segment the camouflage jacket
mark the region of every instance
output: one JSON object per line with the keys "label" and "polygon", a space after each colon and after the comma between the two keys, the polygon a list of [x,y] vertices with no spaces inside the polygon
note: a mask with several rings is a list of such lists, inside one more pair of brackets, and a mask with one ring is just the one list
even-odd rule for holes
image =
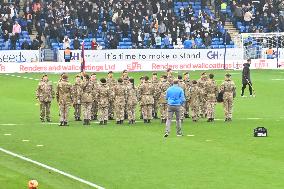
{"label": "camouflage jacket", "polygon": [[101,107],[108,107],[109,103],[109,99],[112,98],[111,93],[111,91],[107,84],[100,84],[98,87],[97,100],[98,98],[98,106]]}
{"label": "camouflage jacket", "polygon": [[207,95],[207,101],[214,102],[216,102],[216,98],[218,94],[218,87],[215,81],[216,80],[212,80],[210,79],[206,81],[205,84],[205,92]]}
{"label": "camouflage jacket", "polygon": [[137,97],[137,90],[134,88],[133,87],[131,84],[129,88],[128,86],[127,93],[128,93],[127,104],[129,106],[133,106],[137,105],[138,102]]}
{"label": "camouflage jacket", "polygon": [[206,95],[205,88],[205,82],[208,80],[204,79],[200,78],[199,80],[198,78],[197,84],[200,90],[200,94],[201,96],[205,96]]}
{"label": "camouflage jacket", "polygon": [[54,92],[52,84],[52,82],[48,81],[47,82],[41,81],[40,81],[37,88],[36,93],[36,98],[41,102],[51,102],[54,97]]}
{"label": "camouflage jacket", "polygon": [[160,99],[158,98],[160,97],[158,85],[159,85],[159,80],[158,79],[154,80],[152,78],[151,83],[154,87],[154,96],[153,96],[155,101]]}
{"label": "camouflage jacket", "polygon": [[97,80],[93,81],[90,80],[90,82],[93,86],[93,91],[91,93],[93,96],[93,101],[97,102],[98,100],[97,96],[98,92],[99,84]]}
{"label": "camouflage jacket", "polygon": [[221,83],[220,90],[224,92],[223,98],[225,99],[223,100],[228,99],[233,99],[235,91],[236,91],[236,86],[234,82],[230,79],[226,79],[222,84]]}
{"label": "camouflage jacket", "polygon": [[197,84],[193,84],[190,89],[189,94],[190,94],[189,99],[190,99],[189,101],[191,106],[199,106],[199,101],[200,103],[199,98],[200,94],[200,90]]}
{"label": "camouflage jacket", "polygon": [[165,99],[166,95],[166,93],[167,89],[172,85],[167,81],[161,81],[158,86],[160,98],[159,96],[159,103],[162,104],[167,104],[167,100]]}
{"label": "camouflage jacket", "polygon": [[127,90],[126,86],[122,83],[118,83],[114,88],[114,90],[113,88],[114,94],[115,104],[119,104],[123,106],[124,106],[126,102],[126,98],[125,98],[127,94]]}
{"label": "camouflage jacket", "polygon": [[72,87],[72,94],[73,104],[81,104],[82,92],[83,94],[82,86],[82,82],[75,82]]}
{"label": "camouflage jacket", "polygon": [[72,104],[72,85],[67,81],[62,79],[58,84],[57,86],[57,90],[56,94],[57,100],[59,104]]}
{"label": "camouflage jacket", "polygon": [[84,81],[82,84],[82,100],[81,98],[82,103],[92,103],[93,101],[93,95],[94,97],[93,93],[94,89],[93,91],[94,85],[89,81]]}
{"label": "camouflage jacket", "polygon": [[154,104],[154,87],[150,82],[146,82],[142,84],[141,84],[139,88],[138,89],[138,95],[140,103],[140,105],[149,105]]}

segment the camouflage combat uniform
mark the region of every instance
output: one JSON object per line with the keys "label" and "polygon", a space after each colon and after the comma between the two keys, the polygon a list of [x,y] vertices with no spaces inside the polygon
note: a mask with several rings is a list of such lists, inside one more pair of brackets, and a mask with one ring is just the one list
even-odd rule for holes
{"label": "camouflage combat uniform", "polygon": [[154,97],[153,95],[154,99],[153,110],[152,114],[153,112],[153,116],[156,120],[158,117],[158,113],[159,105],[158,100],[159,102],[159,91],[158,93],[159,88],[157,87],[159,84],[159,80],[157,79],[153,80],[152,78],[151,83],[154,87],[155,85],[154,90]]}
{"label": "camouflage combat uniform", "polygon": [[105,83],[101,83],[98,87],[97,100],[98,98],[98,119],[100,122],[100,124],[107,124],[108,119],[109,115],[108,111],[109,107],[109,98],[111,98],[112,100],[111,93],[111,92],[107,84]]}
{"label": "camouflage combat uniform", "polygon": [[234,97],[234,93],[236,89],[236,85],[235,84],[231,79],[232,78],[226,78],[224,82],[221,84],[220,89],[220,90],[224,91],[223,98],[223,102],[225,117],[225,121],[231,121],[232,119],[233,101]]}
{"label": "camouflage combat uniform", "polygon": [[114,98],[113,90],[114,86],[118,83],[117,82],[114,78],[107,78],[106,81],[107,79],[107,84],[112,93],[112,98],[109,98],[109,110],[108,108],[109,119],[113,119],[114,117],[114,111],[115,107],[114,100],[113,96]]}
{"label": "camouflage combat uniform", "polygon": [[82,86],[82,97],[81,101],[83,110],[84,124],[85,125],[89,125],[90,123],[91,118],[92,114],[93,95],[93,91],[94,86],[91,81],[86,80],[88,81],[83,81]]}
{"label": "camouflage combat uniform", "polygon": [[82,90],[82,83],[81,81],[79,82],[77,81],[73,84],[72,89],[72,95],[74,111],[74,116],[76,121],[82,121],[80,120],[81,114],[81,106]]}
{"label": "camouflage combat uniform", "polygon": [[167,100],[165,99],[166,95],[166,93],[167,89],[172,85],[166,80],[162,81],[160,81],[159,86],[158,84],[159,92],[159,103],[161,118],[162,123],[166,123],[167,117],[167,109],[168,105],[167,104]]}
{"label": "camouflage combat uniform", "polygon": [[197,84],[192,84],[192,85],[189,92],[190,98],[189,97],[190,101],[191,115],[193,121],[197,121],[199,118],[199,110],[200,104],[199,106],[200,100],[199,98],[200,94],[200,90]]}
{"label": "camouflage combat uniform", "polygon": [[60,115],[60,125],[67,125],[68,119],[68,117],[69,109],[72,103],[72,85],[65,79],[61,79],[57,86],[57,90],[56,94],[58,103],[59,103]]}
{"label": "camouflage combat uniform", "polygon": [[188,78],[188,80],[184,80],[185,85],[185,89],[184,93],[185,91],[185,96],[186,100],[184,106],[184,112],[185,118],[188,118],[189,116],[189,110],[190,108],[189,103],[190,105],[189,101],[189,97],[188,99],[189,95],[189,91],[191,86],[191,82]]}
{"label": "camouflage combat uniform", "polygon": [[92,90],[93,98],[91,113],[91,120],[95,120],[97,119],[98,109],[98,103],[97,94],[99,85],[97,80],[92,81],[91,79],[90,82],[92,83],[93,87],[93,92]]}
{"label": "camouflage combat uniform", "polygon": [[49,80],[45,81],[41,80],[38,85],[36,92],[36,97],[39,101],[40,105],[40,118],[43,123],[45,119],[45,117],[48,122],[52,121],[50,119],[50,112],[51,102],[54,97],[54,92],[52,84],[52,82],[48,81]]}
{"label": "camouflage combat uniform", "polygon": [[206,95],[207,95],[205,91],[205,83],[207,80],[207,78],[205,77],[200,78],[197,82],[198,86],[200,90],[199,101],[200,101],[199,104],[199,113],[201,116],[202,117],[206,116]]}
{"label": "camouflage combat uniform", "polygon": [[128,119],[130,124],[136,123],[135,122],[135,114],[137,103],[138,103],[137,98],[137,91],[133,85],[129,85],[127,91],[128,95],[127,104]]}
{"label": "camouflage combat uniform", "polygon": [[154,97],[154,86],[148,81],[146,81],[142,84],[141,84],[138,90],[139,101],[141,102],[142,113],[143,117],[145,123],[150,123],[150,121],[152,118],[152,113],[154,101],[153,95]]}
{"label": "camouflage combat uniform", "polygon": [[216,100],[218,93],[218,87],[215,81],[216,80],[210,79],[209,80],[205,82],[205,91],[207,95],[206,101],[207,107],[206,112],[208,120],[209,121],[213,121],[215,117],[215,108],[217,100]]}
{"label": "camouflage combat uniform", "polygon": [[124,84],[122,83],[118,83],[114,88],[115,110],[116,119],[117,123],[123,123],[124,118],[125,114],[125,110],[126,102],[125,96],[127,95],[127,90]]}
{"label": "camouflage combat uniform", "polygon": [[[182,105],[180,108],[180,119],[183,120],[184,118],[185,109],[185,105]],[[184,92],[185,95],[186,93],[185,94],[186,86],[183,80],[179,80],[178,85],[178,86],[182,88]]]}

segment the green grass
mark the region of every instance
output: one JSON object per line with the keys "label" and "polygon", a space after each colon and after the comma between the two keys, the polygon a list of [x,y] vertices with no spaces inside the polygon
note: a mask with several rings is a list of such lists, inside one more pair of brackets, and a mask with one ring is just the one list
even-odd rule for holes
{"label": "green grass", "polygon": [[[284,130],[283,126],[284,116],[284,90],[283,85],[284,79],[284,72],[268,70],[252,70],[252,78],[257,94],[257,98],[240,98],[241,80],[241,73],[237,71],[231,71],[238,88],[238,96],[235,100],[233,122],[227,124],[223,120],[223,111],[221,103],[217,105],[216,116],[218,120],[213,123],[207,123],[204,118],[197,123],[193,123],[188,119],[183,123],[184,137],[176,137],[174,123],[169,138],[163,138],[164,128],[157,119],[148,127],[139,121],[135,126],[124,125],[119,127],[112,122],[105,127],[100,127],[96,122],[87,128],[80,123],[74,121],[70,111],[70,128],[61,128],[56,125],[43,124],[39,122],[39,107],[35,98],[35,91],[38,81],[4,75],[0,75],[0,137],[0,147],[56,168],[109,189],[203,189],[284,189],[284,182],[281,178],[284,173],[284,152],[283,148],[284,138]],[[40,189],[56,189],[75,188],[86,189],[91,187],[61,175],[0,152],[0,188],[10,189],[25,188],[29,179],[37,179],[40,185]],[[263,138],[252,138],[252,130],[258,126],[263,126],[268,129],[269,137]],[[54,100],[52,107],[52,120],[58,123],[58,107]],[[226,71],[212,71],[220,84],[224,77]],[[40,78],[41,74],[15,74],[24,77]],[[141,75],[151,73],[129,73],[138,81]],[[191,72],[191,79],[199,78],[200,72]],[[52,81],[58,81],[58,75],[49,75]],[[18,125],[2,125],[8,123],[13,123]],[[98,78],[103,77],[104,74],[98,74]],[[21,140],[31,140],[25,143]],[[37,148],[38,144],[45,145]],[[4,136],[7,132],[11,136]],[[194,135],[193,137],[186,136],[189,134]],[[73,79],[74,73],[69,77]],[[283,79],[277,81],[271,79]]]}

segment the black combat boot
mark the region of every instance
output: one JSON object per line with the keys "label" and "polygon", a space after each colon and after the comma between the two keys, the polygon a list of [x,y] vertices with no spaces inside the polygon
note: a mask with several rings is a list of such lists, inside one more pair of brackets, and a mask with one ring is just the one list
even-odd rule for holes
{"label": "black combat boot", "polygon": [[82,121],[79,116],[77,119],[77,121]]}
{"label": "black combat boot", "polygon": [[107,120],[104,120],[103,124],[106,125],[107,125]]}
{"label": "black combat boot", "polygon": [[147,123],[151,123],[151,120],[149,119],[148,118]]}
{"label": "black combat boot", "polygon": [[102,121],[100,121],[99,125],[103,125],[105,123]]}
{"label": "black combat boot", "polygon": [[46,118],[47,123],[48,122],[51,122],[51,119],[50,118]]}
{"label": "black combat boot", "polygon": [[120,124],[123,124],[124,120],[120,120]]}
{"label": "black combat boot", "polygon": [[41,122],[45,122],[44,118],[40,118]]}
{"label": "black combat boot", "polygon": [[69,126],[68,123],[69,122],[64,122],[64,126]]}
{"label": "black combat boot", "polygon": [[211,118],[210,117],[207,121],[207,122],[211,122]]}
{"label": "black combat boot", "polygon": [[132,120],[132,124],[135,124],[135,120]]}
{"label": "black combat boot", "polygon": [[121,124],[120,121],[117,121],[116,124]]}
{"label": "black combat boot", "polygon": [[189,118],[189,114],[185,114],[185,116],[184,114],[185,118]]}
{"label": "black combat boot", "polygon": [[109,120],[113,120],[115,119],[111,116],[109,116]]}
{"label": "black combat boot", "polygon": [[147,119],[144,119],[144,123],[147,123]]}
{"label": "black combat boot", "polygon": [[59,125],[59,126],[63,126],[64,124],[65,123],[61,121]]}

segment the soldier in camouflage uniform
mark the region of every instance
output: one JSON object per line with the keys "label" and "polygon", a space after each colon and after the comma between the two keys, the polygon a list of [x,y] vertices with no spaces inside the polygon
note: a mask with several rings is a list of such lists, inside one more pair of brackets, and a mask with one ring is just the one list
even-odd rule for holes
{"label": "soldier in camouflage uniform", "polygon": [[[143,119],[142,110],[141,104],[140,101],[138,101],[139,105],[140,119]],[[141,77],[140,78],[140,83],[137,88],[139,88],[144,82],[144,76],[143,76]]]}
{"label": "soldier in camouflage uniform", "polygon": [[[118,83],[117,82],[113,77],[113,73],[114,72],[110,71],[108,72],[108,76],[106,80],[107,82],[108,87],[109,87],[113,94],[113,90],[114,86]],[[109,107],[108,111],[109,115],[109,120],[114,120],[114,109],[115,107],[114,102],[114,98],[109,98]],[[113,97],[114,97],[114,94],[110,95]]]}
{"label": "soldier in camouflage uniform", "polygon": [[91,111],[92,113],[91,120],[97,120],[98,108],[98,102],[97,98],[96,94],[97,96],[98,87],[99,85],[96,77],[96,73],[92,73],[90,79],[90,80],[93,85],[93,93],[92,91],[93,97],[92,109]]}
{"label": "soldier in camouflage uniform", "polygon": [[215,108],[217,100],[216,100],[218,93],[218,87],[214,79],[214,75],[213,74],[209,74],[209,78],[205,83],[205,92],[207,95],[206,101],[207,105],[207,111],[206,109],[207,118],[208,118],[207,122],[213,122],[215,117]]}
{"label": "soldier in camouflage uniform", "polygon": [[70,106],[72,103],[72,86],[68,81],[68,76],[65,74],[64,74],[61,79],[57,86],[57,93],[56,91],[57,102],[59,103],[60,115],[60,125],[58,126],[68,126],[68,115]]}
{"label": "soldier in camouflage uniform", "polygon": [[147,76],[145,76],[144,79],[145,80],[143,84],[138,88],[138,94],[139,100],[141,103],[142,112],[144,121],[144,123],[151,123],[153,106],[154,102],[154,87],[149,80],[149,77]]}
{"label": "soldier in camouflage uniform", "polygon": [[[128,119],[128,111],[127,109],[128,105],[127,107],[128,101],[128,92],[126,91],[125,95],[124,99],[125,97],[125,106],[124,115],[124,119]],[[129,80],[129,79],[128,75],[127,77],[122,77],[123,79],[123,84],[127,91],[127,89],[132,85]]]}
{"label": "soldier in camouflage uniform", "polygon": [[172,73],[172,69],[170,68],[168,68],[167,71],[167,77],[168,81],[172,86],[173,84],[173,82],[175,78],[174,77]]}
{"label": "soldier in camouflage uniform", "polygon": [[81,76],[79,75],[77,75],[75,79],[75,82],[72,87],[72,95],[73,101],[74,113],[75,121],[81,121],[80,116],[81,118],[81,105],[82,89],[82,83]]}
{"label": "soldier in camouflage uniform", "polygon": [[40,119],[43,123],[45,121],[45,117],[47,122],[51,122],[50,116],[50,112],[51,102],[54,97],[54,93],[52,84],[53,83],[48,80],[48,76],[46,75],[47,74],[43,75],[41,80],[38,85],[36,92],[36,97],[39,101],[40,105]]}
{"label": "soldier in camouflage uniform", "polygon": [[184,75],[184,78],[183,78],[185,85],[185,95],[186,101],[184,105],[184,116],[185,118],[189,118],[190,117],[189,114],[189,108],[190,110],[189,104],[189,100],[188,95],[189,97],[189,91],[191,86],[191,82],[189,76],[189,72],[186,72],[182,75]]}
{"label": "soldier in camouflage uniform", "polygon": [[[186,86],[183,80],[181,75],[178,75],[178,86],[182,88],[184,92],[185,95]],[[181,105],[180,110],[180,119],[182,123],[183,121],[185,117],[184,118],[185,109],[185,105],[183,105],[185,104]]]}
{"label": "soldier in camouflage uniform", "polygon": [[114,90],[115,106],[116,123],[119,124],[123,124],[125,113],[125,103],[126,101],[125,96],[127,95],[127,91],[126,87],[123,83],[122,77],[118,79],[118,84],[115,86],[113,90]]}
{"label": "soldier in camouflage uniform", "polygon": [[205,87],[205,83],[207,80],[207,76],[206,72],[203,72],[200,79],[198,79],[197,83],[200,90],[200,94],[199,97],[200,101],[199,106],[200,104],[199,109],[199,113],[201,117],[206,117],[206,96]]}
{"label": "soldier in camouflage uniform", "polygon": [[101,122],[98,124],[103,125],[107,125],[108,118],[109,114],[108,115],[109,102],[109,98],[113,99],[112,98],[112,96],[111,91],[108,86],[105,78],[101,78],[103,79],[100,79],[101,84],[99,85],[98,90],[97,99],[98,97],[98,116],[99,114],[98,120]]}
{"label": "soldier in camouflage uniform", "polygon": [[90,125],[90,122],[92,114],[93,95],[93,91],[94,86],[90,80],[90,79],[89,75],[84,75],[83,79],[82,88],[82,98],[81,100],[83,112],[84,121],[83,125]]}
{"label": "soldier in camouflage uniform", "polygon": [[157,76],[157,74],[155,71],[152,75],[152,79],[151,82],[154,87],[155,85],[154,90],[154,97],[153,112],[152,111],[153,115],[152,115],[154,119],[158,119],[158,109],[159,105],[158,107],[159,96],[158,91],[158,87],[155,87],[159,85],[159,80]]}
{"label": "soldier in camouflage uniform", "polygon": [[235,83],[231,80],[231,76],[228,72],[225,76],[225,81],[221,84],[220,89],[220,90],[224,92],[223,97],[223,102],[225,117],[225,121],[232,121],[232,117],[233,101],[234,98],[236,93],[236,87]]}
{"label": "soldier in camouflage uniform", "polygon": [[172,85],[168,82],[167,77],[166,75],[162,75],[161,78],[161,80],[158,86],[159,92],[159,102],[161,118],[161,123],[166,123],[167,117],[167,100],[165,99],[166,95],[166,93],[167,89]]}
{"label": "soldier in camouflage uniform", "polygon": [[134,84],[134,79],[132,78],[130,78],[129,81],[131,85],[128,85],[127,94],[128,92],[127,106],[128,116],[129,124],[134,124],[135,122],[135,114],[137,102],[137,91]]}
{"label": "soldier in camouflage uniform", "polygon": [[198,81],[194,80],[192,81],[192,85],[189,92],[190,106],[191,110],[191,114],[192,120],[193,122],[197,122],[199,118],[199,108],[200,104],[199,106],[200,100],[199,98],[200,94],[200,90],[197,84],[197,82]]}

